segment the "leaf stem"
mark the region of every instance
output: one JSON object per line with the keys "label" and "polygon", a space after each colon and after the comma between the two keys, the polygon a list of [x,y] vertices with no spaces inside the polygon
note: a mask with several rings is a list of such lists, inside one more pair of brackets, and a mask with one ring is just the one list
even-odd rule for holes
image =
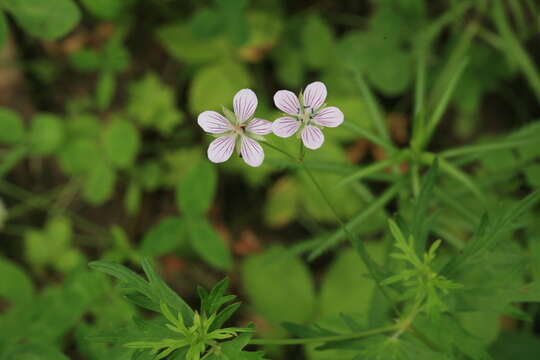
{"label": "leaf stem", "polygon": [[356,332],[348,334],[334,335],[319,337],[292,339],[253,339],[248,343],[255,345],[300,345],[312,343],[320,343],[340,341],[356,339],[362,338],[395,331],[400,329],[399,323],[395,325],[368,330]]}

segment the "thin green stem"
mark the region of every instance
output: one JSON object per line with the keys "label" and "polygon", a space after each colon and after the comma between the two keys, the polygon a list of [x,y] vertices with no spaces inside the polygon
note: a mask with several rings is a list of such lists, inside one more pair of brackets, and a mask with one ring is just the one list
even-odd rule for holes
{"label": "thin green stem", "polygon": [[263,141],[262,144],[271,148],[276,151],[277,151],[295,161],[296,161],[296,158],[294,156],[287,152],[272,144],[266,141]]}
{"label": "thin green stem", "polygon": [[[371,276],[374,279],[377,286],[388,302],[394,306],[394,303],[390,296],[381,283],[382,279],[379,273],[376,269],[376,264],[371,258],[362,241],[356,241],[354,235],[349,230],[346,225],[341,219],[337,211],[321,186],[307,166],[302,161],[302,168],[308,176],[332,212],[341,227],[349,239],[350,243],[357,251],[366,265]],[[395,309],[397,313],[399,313],[396,307]]]}
{"label": "thin green stem", "polygon": [[348,334],[324,336],[325,337],[319,337],[295,339],[253,339],[248,343],[255,345],[300,345],[314,343],[320,343],[340,341],[356,339],[382,334],[395,331],[399,329],[399,325],[397,323],[396,325],[390,326],[369,330],[356,332]]}
{"label": "thin green stem", "polygon": [[415,164],[412,165],[411,170],[411,181],[413,194],[415,198],[417,198],[420,192],[420,180],[419,169],[419,165],[415,163]]}

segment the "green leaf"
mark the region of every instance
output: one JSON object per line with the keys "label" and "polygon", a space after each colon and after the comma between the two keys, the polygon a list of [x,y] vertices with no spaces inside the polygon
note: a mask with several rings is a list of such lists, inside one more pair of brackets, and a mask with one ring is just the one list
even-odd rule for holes
{"label": "green leaf", "polygon": [[100,271],[116,278],[126,285],[140,293],[152,300],[152,292],[150,286],[142,277],[131,270],[120,264],[108,261],[94,261],[88,265],[93,269]]}
{"label": "green leaf", "polygon": [[221,18],[219,13],[212,9],[208,8],[202,8],[194,13],[191,18],[190,25],[193,35],[197,38],[201,40],[206,40],[210,39],[214,37],[220,33],[223,19]]}
{"label": "green leaf", "polygon": [[[360,31],[358,32],[351,32],[344,37],[339,46],[340,52],[343,58],[347,60],[354,70],[365,76],[373,86],[387,95],[392,96],[398,95],[402,93],[408,88],[413,76],[411,55],[394,42],[386,40],[381,40],[381,34],[374,31],[368,32]],[[401,66],[395,66],[398,62]],[[393,34],[390,39],[395,37]]]}
{"label": "green leaf", "polygon": [[232,266],[232,256],[229,248],[221,237],[207,220],[194,216],[189,216],[185,218],[188,231],[190,243],[193,248],[200,257],[209,264],[221,270],[231,270]]}
{"label": "green leaf", "polygon": [[188,236],[186,226],[186,222],[183,218],[175,217],[169,217],[162,220],[156,225],[150,228],[150,229],[144,236],[140,248],[141,253],[146,256],[160,256],[171,252],[177,249],[185,247],[188,240]]}
{"label": "green leaf", "polygon": [[207,161],[202,161],[190,169],[178,185],[176,192],[176,199],[177,205],[183,213],[191,215],[202,215],[207,212],[211,205],[216,191],[217,177],[215,166]]}
{"label": "green leaf", "polygon": [[113,99],[115,93],[116,87],[116,79],[114,73],[110,71],[104,71],[99,74],[97,83],[96,94],[96,105],[99,110],[103,110],[107,109],[110,105]]}
{"label": "green leaf", "polygon": [[201,41],[194,36],[189,25],[184,22],[179,23],[164,25],[157,30],[157,37],[159,41],[165,49],[172,57],[184,62],[191,63],[199,63],[219,59],[226,56],[226,45],[220,37],[214,39],[205,41]]}
{"label": "green leaf", "polygon": [[2,356],[3,355],[2,359],[47,360],[69,360],[69,358],[64,354],[55,346],[51,344],[36,342],[37,343],[13,344],[13,346],[7,348],[7,351],[3,352]]}
{"label": "green leaf", "polygon": [[196,74],[192,82],[189,92],[189,102],[192,113],[199,113],[206,110],[219,109],[223,106],[230,106],[233,98],[236,92],[243,88],[249,87],[251,81],[250,76],[245,67],[238,63],[228,62],[220,62],[219,64],[206,67],[199,70]]}
{"label": "green leaf", "polygon": [[24,234],[25,256],[28,262],[37,267],[51,266],[57,270],[63,272],[69,271],[83,262],[84,258],[80,251],[72,247],[71,243],[72,239],[72,227],[69,219],[62,217],[57,217],[48,221],[44,230],[29,230]]}
{"label": "green leaf", "polygon": [[106,128],[102,139],[105,152],[112,165],[117,168],[122,169],[132,166],[137,155],[140,145],[139,133],[136,127],[131,123],[122,119],[115,119]]}
{"label": "green leaf", "polygon": [[457,318],[463,328],[468,332],[475,335],[479,339],[483,340],[485,344],[490,344],[496,339],[500,331],[500,314],[496,312],[482,311],[462,313],[457,314]]}
{"label": "green leaf", "polygon": [[441,272],[444,275],[449,275],[455,273],[470,262],[476,256],[495,248],[502,240],[500,234],[512,227],[513,223],[527,211],[537,204],[540,200],[540,188],[519,201],[513,206],[508,207],[508,209],[491,221],[485,216],[479,226],[479,229],[472,240],[468,242],[463,250],[457,255],[452,258],[445,266]]}
{"label": "green leaf", "polygon": [[285,321],[300,323],[307,321],[313,317],[315,309],[315,298],[314,287],[310,272],[304,263],[280,247],[275,247],[263,253],[247,257],[242,266],[242,278],[243,286],[252,305],[259,314],[275,325]]}
{"label": "green leaf", "polygon": [[531,333],[523,330],[519,331],[506,331],[502,333],[491,347],[490,352],[495,360],[526,360],[533,359],[540,354],[540,339]]}
{"label": "green leaf", "polygon": [[[332,264],[322,280],[320,294],[320,317],[328,319],[338,319],[340,313],[345,313],[351,315],[358,315],[367,322],[367,317],[370,311],[371,303],[376,287],[374,281],[369,278],[369,273],[367,267],[354,249],[348,249],[341,252]],[[384,258],[385,250],[386,246],[380,242],[375,243],[371,242],[366,244],[366,248],[370,254],[375,260],[379,261]]]}
{"label": "green leaf", "polygon": [[76,139],[70,140],[60,149],[58,154],[60,165],[63,171],[69,174],[78,174],[85,173],[92,170],[96,167],[103,161],[101,157],[100,150],[93,139],[81,138],[74,138]]}
{"label": "green leaf", "polygon": [[276,63],[276,76],[280,83],[292,88],[300,88],[304,79],[305,73],[302,54],[294,50],[294,45],[288,46],[281,46],[274,50],[273,49],[274,60]]}
{"label": "green leaf", "polygon": [[331,29],[323,20],[319,15],[312,15],[307,18],[305,23],[302,27],[301,38],[303,50],[303,57],[308,66],[314,69],[321,69],[331,64],[334,57],[334,36]]}
{"label": "green leaf", "polygon": [[147,258],[142,258],[141,263],[144,271],[149,281],[149,283],[157,303],[161,305],[162,302],[174,309],[179,313],[181,313],[186,326],[190,326],[192,324],[194,313],[192,309],[188,306],[186,302],[163,281],[156,272],[149,259]]}
{"label": "green leaf", "polygon": [[487,352],[484,344],[480,338],[469,333],[453,318],[447,315],[441,316],[440,320],[435,322],[430,318],[421,315],[416,317],[415,327],[421,331],[422,335],[426,337],[431,343],[437,344],[439,349],[446,354],[462,354],[467,358],[481,360],[492,360]]}
{"label": "green leaf", "polygon": [[7,144],[14,144],[20,142],[24,136],[25,131],[24,126],[22,120],[18,114],[12,110],[5,108],[0,107],[0,143]]}
{"label": "green leaf", "polygon": [[9,30],[6,21],[4,14],[1,11],[0,13],[0,50],[2,49],[7,40],[9,32],[7,31]]}
{"label": "green leaf", "polygon": [[69,61],[72,66],[76,69],[82,72],[95,72],[100,68],[101,62],[100,54],[96,50],[89,48],[83,48],[73,52],[69,56]]}
{"label": "green leaf", "polygon": [[130,54],[127,48],[123,43],[124,39],[124,31],[118,31],[113,34],[105,44],[102,53],[101,63],[101,67],[103,71],[111,74],[116,74],[123,71],[127,69],[130,61]]}
{"label": "green leaf", "polygon": [[33,117],[29,132],[29,138],[31,153],[38,155],[49,155],[55,152],[63,142],[65,137],[62,119],[53,114],[41,113]]}
{"label": "green leaf", "polygon": [[4,156],[3,155],[2,160],[0,163],[0,178],[6,175],[10,171],[21,161],[27,156],[27,147],[24,145],[18,145],[12,149],[8,150]]}
{"label": "green leaf", "polygon": [[237,46],[243,45],[249,39],[249,29],[245,13],[245,8],[247,4],[247,0],[215,0],[217,11],[224,22],[221,30],[225,32],[232,43]]}
{"label": "green leaf", "polygon": [[0,299],[5,298],[13,305],[20,305],[29,302],[33,296],[33,285],[31,280],[19,265],[4,258],[0,257],[0,274],[2,274],[2,280],[0,283]]}
{"label": "green leaf", "polygon": [[265,203],[265,219],[268,224],[273,227],[280,227],[286,225],[295,219],[300,209],[299,187],[297,183],[293,181],[290,177],[284,177],[276,182],[268,193],[268,197]]}
{"label": "green leaf", "polygon": [[12,13],[19,25],[32,35],[49,40],[53,40],[65,35],[74,28],[79,21],[81,16],[80,12],[76,4],[70,0],[43,0],[39,1],[29,0],[4,0],[3,5],[5,9]]}
{"label": "green leaf", "polygon": [[90,172],[84,183],[83,194],[84,199],[90,203],[97,206],[102,204],[110,198],[114,191],[114,187],[116,182],[116,174],[114,170],[104,163],[98,163]]}
{"label": "green leaf", "polygon": [[183,121],[184,115],[176,106],[176,96],[173,88],[163,83],[156,74],[149,72],[141,79],[129,85],[129,102],[127,108],[127,113],[142,126],[155,129],[164,135],[169,135],[176,125]]}
{"label": "green leaf", "polygon": [[528,166],[523,170],[527,183],[533,188],[540,188],[540,164],[533,164]]}
{"label": "green leaf", "polygon": [[92,14],[96,17],[109,20],[117,18],[123,13],[128,10],[127,8],[131,6],[134,2],[134,0],[111,1],[109,0],[81,0],[82,5]]}
{"label": "green leaf", "polygon": [[139,185],[132,181],[127,188],[124,197],[124,206],[129,215],[134,215],[139,211],[141,203],[142,193],[141,187]]}

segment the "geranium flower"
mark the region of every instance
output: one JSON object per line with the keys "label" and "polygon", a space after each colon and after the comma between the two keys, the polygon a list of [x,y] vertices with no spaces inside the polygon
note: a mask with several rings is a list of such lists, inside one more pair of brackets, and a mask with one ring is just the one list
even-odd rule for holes
{"label": "geranium flower", "polygon": [[306,88],[304,92],[297,96],[292,92],[287,90],[280,90],[275,93],[274,100],[275,106],[290,116],[282,117],[273,122],[272,130],[275,135],[282,137],[289,137],[296,133],[300,130],[300,137],[305,147],[314,150],[322,146],[324,138],[322,127],[337,127],[343,122],[344,116],[341,110],[336,107],[324,107],[324,103],[327,95],[327,89],[323,82],[318,81],[309,84]]}
{"label": "geranium flower", "polygon": [[242,89],[235,94],[233,101],[234,114],[228,110],[224,108],[225,117],[216,111],[205,111],[200,114],[197,121],[203,130],[212,134],[222,134],[211,142],[207,152],[209,160],[215,163],[219,163],[227,161],[231,156],[235,148],[240,155],[247,164],[253,167],[257,167],[261,165],[264,159],[264,152],[257,140],[263,140],[262,135],[270,134],[273,124],[269,121],[253,117],[255,111],[258,103],[257,97],[253,91],[249,89]]}

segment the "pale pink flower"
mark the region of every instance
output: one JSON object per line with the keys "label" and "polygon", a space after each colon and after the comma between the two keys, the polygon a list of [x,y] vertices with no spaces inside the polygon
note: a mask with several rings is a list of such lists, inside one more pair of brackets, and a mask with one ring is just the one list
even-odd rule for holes
{"label": "pale pink flower", "polygon": [[207,152],[209,160],[215,163],[219,163],[227,161],[231,156],[235,148],[240,155],[247,164],[253,167],[257,167],[261,165],[264,159],[264,152],[257,140],[263,140],[262,135],[270,134],[272,127],[272,123],[266,120],[253,117],[255,111],[258,103],[257,97],[253,91],[249,89],[242,89],[236,93],[233,100],[234,114],[224,109],[226,117],[215,111],[204,111],[198,117],[198,123],[204,131],[213,134],[219,134],[221,135],[211,142]]}
{"label": "pale pink flower", "polygon": [[344,116],[341,110],[336,107],[324,107],[324,103],[327,95],[327,89],[323,82],[318,81],[309,84],[306,88],[304,92],[297,96],[292,92],[287,90],[280,90],[275,93],[274,100],[275,106],[290,116],[282,117],[273,122],[272,130],[275,135],[282,137],[289,137],[296,133],[300,130],[300,137],[305,147],[314,150],[319,148],[324,143],[324,136],[321,130],[324,127],[337,127],[343,122]]}

